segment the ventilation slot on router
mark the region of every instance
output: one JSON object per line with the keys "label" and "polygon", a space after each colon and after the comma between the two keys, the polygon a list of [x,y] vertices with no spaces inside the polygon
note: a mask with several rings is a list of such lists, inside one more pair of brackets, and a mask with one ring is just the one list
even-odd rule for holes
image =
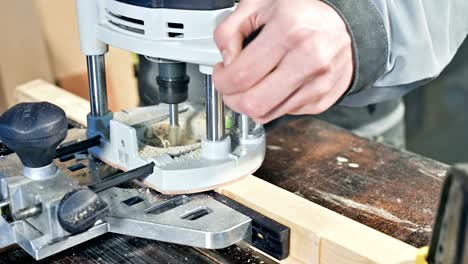
{"label": "ventilation slot on router", "polygon": [[174,23],[170,22],[169,24],[168,22],[168,28],[179,29],[184,29],[184,24],[180,23]]}
{"label": "ventilation slot on router", "polygon": [[184,34],[183,33],[173,32],[168,32],[168,36],[171,38],[184,38]]}
{"label": "ventilation slot on router", "polygon": [[143,28],[144,26],[144,21],[139,19],[129,17],[114,13],[111,12],[107,10],[107,15],[106,17],[108,22],[113,25],[123,30],[133,32],[131,33],[144,34],[145,32]]}
{"label": "ventilation slot on router", "polygon": [[183,23],[180,23],[170,22],[166,24],[169,30],[168,35],[169,38],[184,38],[184,34],[183,31],[185,27]]}

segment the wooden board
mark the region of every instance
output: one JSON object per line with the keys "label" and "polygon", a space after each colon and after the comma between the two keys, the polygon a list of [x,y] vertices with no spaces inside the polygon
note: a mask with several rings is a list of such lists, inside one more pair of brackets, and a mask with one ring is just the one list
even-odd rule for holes
{"label": "wooden board", "polygon": [[82,125],[86,125],[87,115],[90,111],[90,105],[88,101],[80,97],[42,80],[35,80],[19,86],[18,86],[15,93],[16,102],[33,102],[48,101],[53,103],[62,108],[66,113],[68,118]]}
{"label": "wooden board", "polygon": [[287,263],[318,263],[322,264],[343,263],[410,263],[416,257],[416,248],[334,212],[253,176],[251,176],[244,180],[218,190],[222,194],[227,196],[261,213],[286,225],[291,228],[291,256]]}
{"label": "wooden board", "polygon": [[[314,132],[313,127],[323,128],[320,122],[312,126],[310,121],[297,128],[297,123],[285,126],[286,132],[295,137],[281,138],[282,130],[270,132],[268,157],[272,151],[278,151],[288,146],[278,143],[291,142],[297,145],[279,159],[273,162],[268,160],[258,174],[265,178],[274,175],[270,180],[286,189],[293,189],[288,191],[253,176],[219,190],[218,191],[290,227],[292,232],[291,243],[291,257],[285,262],[296,263],[412,263],[416,255],[416,248],[342,215],[310,201],[306,190],[323,192],[317,195],[330,203],[331,192],[321,191],[327,185],[314,182],[310,175],[318,174],[321,179],[340,182],[332,177],[338,174],[340,179],[352,175],[360,175],[364,177],[376,177],[377,185],[397,185],[391,180],[377,182],[391,177],[386,175],[399,175],[411,168],[412,160],[417,155],[409,154],[400,154],[401,158],[393,161],[399,165],[395,167],[369,163],[369,167],[364,167],[365,163],[361,162],[358,167],[348,165],[359,160],[350,151],[368,154],[363,156],[370,159],[382,152],[382,161],[388,161],[384,154],[395,153],[389,157],[398,158],[398,152],[353,136],[332,126],[325,127],[330,129],[331,139],[326,137],[328,130],[319,129],[314,141],[313,148],[301,150],[300,147],[306,148],[310,142],[301,142],[301,136],[310,137],[306,132]],[[410,199],[417,199],[406,204],[414,204],[412,213],[419,214],[422,209],[419,205],[427,202],[418,200],[427,186],[417,184],[425,182],[416,177],[413,186],[399,186],[405,189],[402,193],[416,192]],[[444,166],[426,159],[426,164],[420,162],[415,175],[443,174]],[[373,213],[378,216],[389,216],[389,214],[379,214],[372,210],[365,210],[354,205],[352,198],[346,203],[333,202],[344,208],[348,204],[349,210],[366,213]],[[342,184],[347,188],[353,188],[355,197],[365,196],[366,192],[360,193],[361,189],[372,188],[366,185],[356,187],[346,182]],[[391,193],[381,193],[381,196],[369,196],[376,204],[386,202],[385,194],[392,197]],[[19,93],[28,89],[29,100],[35,95],[33,84],[28,84],[28,88],[19,89]],[[346,155],[350,161],[345,164],[337,164],[336,155]],[[391,220],[402,219],[401,212],[396,212]],[[428,209],[427,219],[433,220],[432,209]],[[55,98],[53,91],[49,84],[49,98]],[[295,187],[287,184],[290,178],[295,179]],[[272,145],[270,139],[276,140],[277,145]],[[338,183],[334,188],[342,192]],[[362,184],[371,180],[361,179]],[[439,192],[435,191],[433,196],[437,197]],[[280,171],[285,172],[281,176],[277,175]],[[272,173],[272,168],[277,168],[276,172]],[[389,170],[385,172],[379,170],[385,168]],[[322,166],[324,175],[320,175]],[[350,170],[361,168],[361,171]],[[43,89],[40,96],[44,96]],[[280,164],[284,165],[279,169]],[[330,165],[333,169],[329,170]]]}

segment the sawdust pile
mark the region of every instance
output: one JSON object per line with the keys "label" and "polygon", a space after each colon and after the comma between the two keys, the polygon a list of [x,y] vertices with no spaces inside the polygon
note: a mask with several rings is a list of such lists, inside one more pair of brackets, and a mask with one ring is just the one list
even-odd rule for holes
{"label": "sawdust pile", "polygon": [[[200,128],[193,128],[193,123],[181,122],[181,126],[178,130],[178,136],[177,145],[172,145],[169,139],[169,135],[170,125],[167,123],[158,123],[148,127],[145,130],[142,139],[143,146],[140,150],[140,155],[143,157],[155,157],[167,154],[173,157],[179,157],[188,155],[192,158],[197,158],[200,154],[201,142],[200,144],[201,137],[199,132]],[[195,122],[197,126],[199,122]]]}
{"label": "sawdust pile", "polygon": [[172,147],[177,147],[191,145],[200,142],[200,139],[196,138],[183,127],[178,128],[178,145],[172,146],[169,140],[169,133],[170,125],[166,123],[162,123],[152,126],[153,127],[148,127],[146,131],[142,141],[144,144],[159,148],[164,148],[166,149]]}

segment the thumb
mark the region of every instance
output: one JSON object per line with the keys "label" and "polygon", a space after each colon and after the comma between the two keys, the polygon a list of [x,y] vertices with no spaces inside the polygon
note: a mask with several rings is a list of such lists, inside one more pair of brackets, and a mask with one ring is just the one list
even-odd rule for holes
{"label": "thumb", "polygon": [[234,59],[238,57],[243,48],[243,43],[246,38],[267,22],[267,15],[269,18],[269,9],[265,3],[269,3],[271,1],[245,1],[240,4],[237,9],[220,24],[218,26],[215,32],[215,42],[223,57],[224,66],[230,65]]}

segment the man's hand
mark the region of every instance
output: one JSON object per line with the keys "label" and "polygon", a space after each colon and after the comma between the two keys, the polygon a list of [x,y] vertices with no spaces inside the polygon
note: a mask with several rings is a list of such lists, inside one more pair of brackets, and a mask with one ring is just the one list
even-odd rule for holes
{"label": "man's hand", "polygon": [[[220,24],[215,33],[215,39],[224,59],[224,63],[216,65],[213,77],[216,87],[223,95],[225,103],[234,111],[246,114],[259,123],[265,123],[286,114],[318,114],[333,106],[348,89],[353,79],[353,62],[351,38],[344,22],[334,9],[319,0],[242,0],[236,11]],[[265,26],[258,37],[242,51],[242,44],[245,38],[261,26]]]}

